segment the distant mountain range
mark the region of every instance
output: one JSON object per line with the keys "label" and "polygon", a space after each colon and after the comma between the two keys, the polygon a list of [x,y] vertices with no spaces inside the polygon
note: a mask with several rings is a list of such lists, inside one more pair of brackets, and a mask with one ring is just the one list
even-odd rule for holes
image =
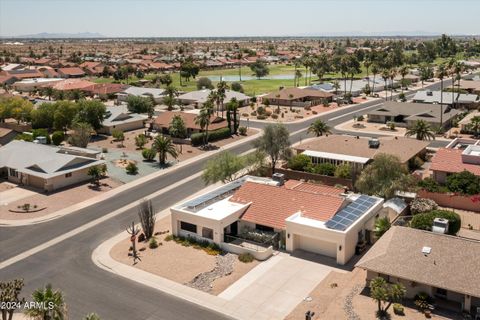
{"label": "distant mountain range", "polygon": [[103,38],[104,36],[103,34],[97,33],[86,32],[80,33],[51,33],[43,32],[41,33],[25,35],[21,35],[12,37],[2,37],[5,38],[16,38],[31,39],[64,38]]}

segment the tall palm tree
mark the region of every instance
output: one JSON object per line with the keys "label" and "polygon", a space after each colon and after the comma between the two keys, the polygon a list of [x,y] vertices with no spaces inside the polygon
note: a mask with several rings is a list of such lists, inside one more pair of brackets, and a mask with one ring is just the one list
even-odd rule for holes
{"label": "tall palm tree", "polygon": [[232,118],[231,116],[233,113],[233,133],[236,134],[238,129],[238,122],[237,120],[239,103],[237,99],[234,96],[227,104],[226,106],[227,110],[227,119],[231,133],[232,131],[232,127],[230,123]]}
{"label": "tall palm tree", "polygon": [[393,98],[394,82],[394,78],[396,77],[397,73],[397,69],[395,68],[391,68],[389,72],[389,77],[391,81],[390,86],[391,95],[391,99],[393,102]]}
{"label": "tall palm tree", "polygon": [[168,85],[165,89],[164,93],[165,97],[163,101],[166,106],[167,104],[168,111],[174,110],[173,109],[173,108],[176,102],[176,98],[178,95],[178,91],[174,86],[170,85]]}
{"label": "tall palm tree", "polygon": [[403,93],[405,82],[405,76],[409,73],[409,69],[407,65],[404,65],[400,67],[398,71],[401,76],[402,80],[401,87],[401,92]]}
{"label": "tall palm tree", "polygon": [[168,155],[172,156],[176,160],[178,156],[178,152],[171,138],[167,137],[163,135],[159,135],[155,137],[155,138],[152,145],[152,149],[156,151],[158,153],[159,159],[159,163],[161,166],[165,165],[166,161]]}
{"label": "tall palm tree", "polygon": [[[456,96],[457,98],[455,102],[455,107],[457,107],[459,94],[460,92],[461,74],[465,69],[465,64],[464,66],[463,62],[457,61],[455,64],[454,70],[455,72],[455,80],[457,80],[457,94]],[[453,82],[455,82],[454,80]]]}
{"label": "tall palm tree", "polygon": [[204,137],[204,148],[208,143],[208,128],[211,122],[211,117],[213,113],[213,103],[211,100],[207,100],[203,105],[198,116],[195,119],[195,125],[196,123],[199,127],[200,125],[201,130],[205,132]]}
{"label": "tall palm tree", "polygon": [[[38,307],[31,308],[26,311],[27,315],[36,319],[47,320],[62,320],[66,318],[66,305],[63,296],[62,292],[58,290],[53,290],[51,284],[47,284],[44,288],[40,288],[36,290],[32,293],[32,297],[33,301],[37,303]],[[42,305],[47,307],[42,307]]]}
{"label": "tall palm tree", "polygon": [[344,81],[344,99],[347,94],[347,76],[349,69],[349,59],[347,55],[345,55],[341,57],[339,66],[337,71],[340,72]]}
{"label": "tall palm tree", "polygon": [[333,81],[332,86],[335,90],[335,95],[339,94],[338,93],[339,88],[340,90],[340,82],[339,84],[338,80],[334,80],[336,81]]}
{"label": "tall palm tree", "polygon": [[239,49],[239,53],[237,54],[237,58],[239,61],[238,65],[239,75],[239,81],[242,82],[242,75],[241,71],[242,67],[242,63],[243,55],[241,49]]}
{"label": "tall palm tree", "polygon": [[443,83],[444,79],[447,75],[447,70],[445,64],[443,64],[443,63],[439,65],[437,69],[437,78],[439,78],[441,82],[441,86],[440,107],[440,126],[442,129],[443,125]]}
{"label": "tall palm tree", "polygon": [[387,82],[389,78],[390,74],[389,70],[386,68],[382,71],[381,75],[384,81],[385,97],[386,102],[388,99],[388,87]]}
{"label": "tall palm tree", "polygon": [[435,140],[435,136],[430,124],[423,120],[417,120],[412,126],[408,128],[405,134],[405,136],[409,137],[415,135],[417,140]]}
{"label": "tall palm tree", "polygon": [[217,96],[220,102],[221,107],[222,111],[222,117],[223,119],[224,105],[224,101],[226,97],[226,92],[229,88],[228,84],[224,81],[221,81],[217,83]]}
{"label": "tall palm tree", "polygon": [[457,60],[455,58],[451,58],[448,62],[447,67],[448,65],[449,71],[449,75],[453,78],[451,79],[452,83],[452,89],[451,87],[452,97],[451,95],[452,100],[451,103],[452,107],[454,106],[454,102],[455,92],[454,88],[455,82],[456,73],[455,70],[455,65],[457,64]]}
{"label": "tall palm tree", "polygon": [[367,82],[368,86],[370,86],[370,82],[369,71],[370,66],[372,65],[372,61],[368,58],[366,58],[363,63],[363,64],[366,69],[367,78]]}
{"label": "tall palm tree", "polygon": [[379,68],[378,68],[377,64],[373,63],[372,66],[373,81],[372,88],[372,94],[374,93],[375,85],[376,76],[379,72]]}
{"label": "tall palm tree", "polygon": [[297,69],[295,73],[295,79],[296,77],[295,83],[295,87],[298,87],[299,85],[300,77],[301,79],[302,75],[301,71]]}
{"label": "tall palm tree", "polygon": [[330,128],[326,123],[319,119],[311,123],[309,127],[307,132],[310,133],[314,133],[317,137],[321,136],[325,134],[329,134],[331,133]]}

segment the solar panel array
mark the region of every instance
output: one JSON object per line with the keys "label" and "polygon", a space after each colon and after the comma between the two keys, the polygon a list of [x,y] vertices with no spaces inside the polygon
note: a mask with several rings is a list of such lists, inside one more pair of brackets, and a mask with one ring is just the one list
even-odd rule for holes
{"label": "solar panel array", "polygon": [[361,195],[354,201],[348,205],[344,208],[328,221],[325,224],[327,228],[343,231],[345,230],[357,220],[373,206],[377,201],[377,199],[365,195]]}
{"label": "solar panel array", "polygon": [[217,198],[238,188],[244,183],[244,179],[240,179],[225,185],[204,195],[200,196],[185,203],[184,202],[184,206],[191,208],[194,208],[205,203]]}

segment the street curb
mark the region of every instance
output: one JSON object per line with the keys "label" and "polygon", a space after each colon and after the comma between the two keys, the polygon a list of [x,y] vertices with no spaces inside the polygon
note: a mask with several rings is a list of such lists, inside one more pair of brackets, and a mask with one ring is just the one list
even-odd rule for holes
{"label": "street curb", "polygon": [[148,175],[122,185],[110,191],[108,191],[92,198],[57,211],[51,213],[47,215],[35,218],[18,220],[12,220],[0,219],[0,227],[18,227],[38,224],[51,221],[106,200],[111,197],[128,190],[141,184],[159,177],[201,160],[226,150],[228,150],[237,146],[254,140],[261,135],[262,130],[252,128],[259,131],[253,135],[246,138],[221,147],[216,150],[207,152],[168,168]]}

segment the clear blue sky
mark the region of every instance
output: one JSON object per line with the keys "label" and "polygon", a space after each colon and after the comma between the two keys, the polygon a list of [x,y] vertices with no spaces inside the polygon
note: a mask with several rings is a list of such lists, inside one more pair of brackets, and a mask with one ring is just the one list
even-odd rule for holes
{"label": "clear blue sky", "polygon": [[479,20],[480,0],[296,0],[176,0],[27,0],[0,0],[0,36],[14,36],[44,32],[57,33],[97,32],[107,36],[237,36],[327,35],[332,34],[365,32],[369,33],[414,32],[419,31],[431,33],[464,34],[480,34],[480,24]]}

